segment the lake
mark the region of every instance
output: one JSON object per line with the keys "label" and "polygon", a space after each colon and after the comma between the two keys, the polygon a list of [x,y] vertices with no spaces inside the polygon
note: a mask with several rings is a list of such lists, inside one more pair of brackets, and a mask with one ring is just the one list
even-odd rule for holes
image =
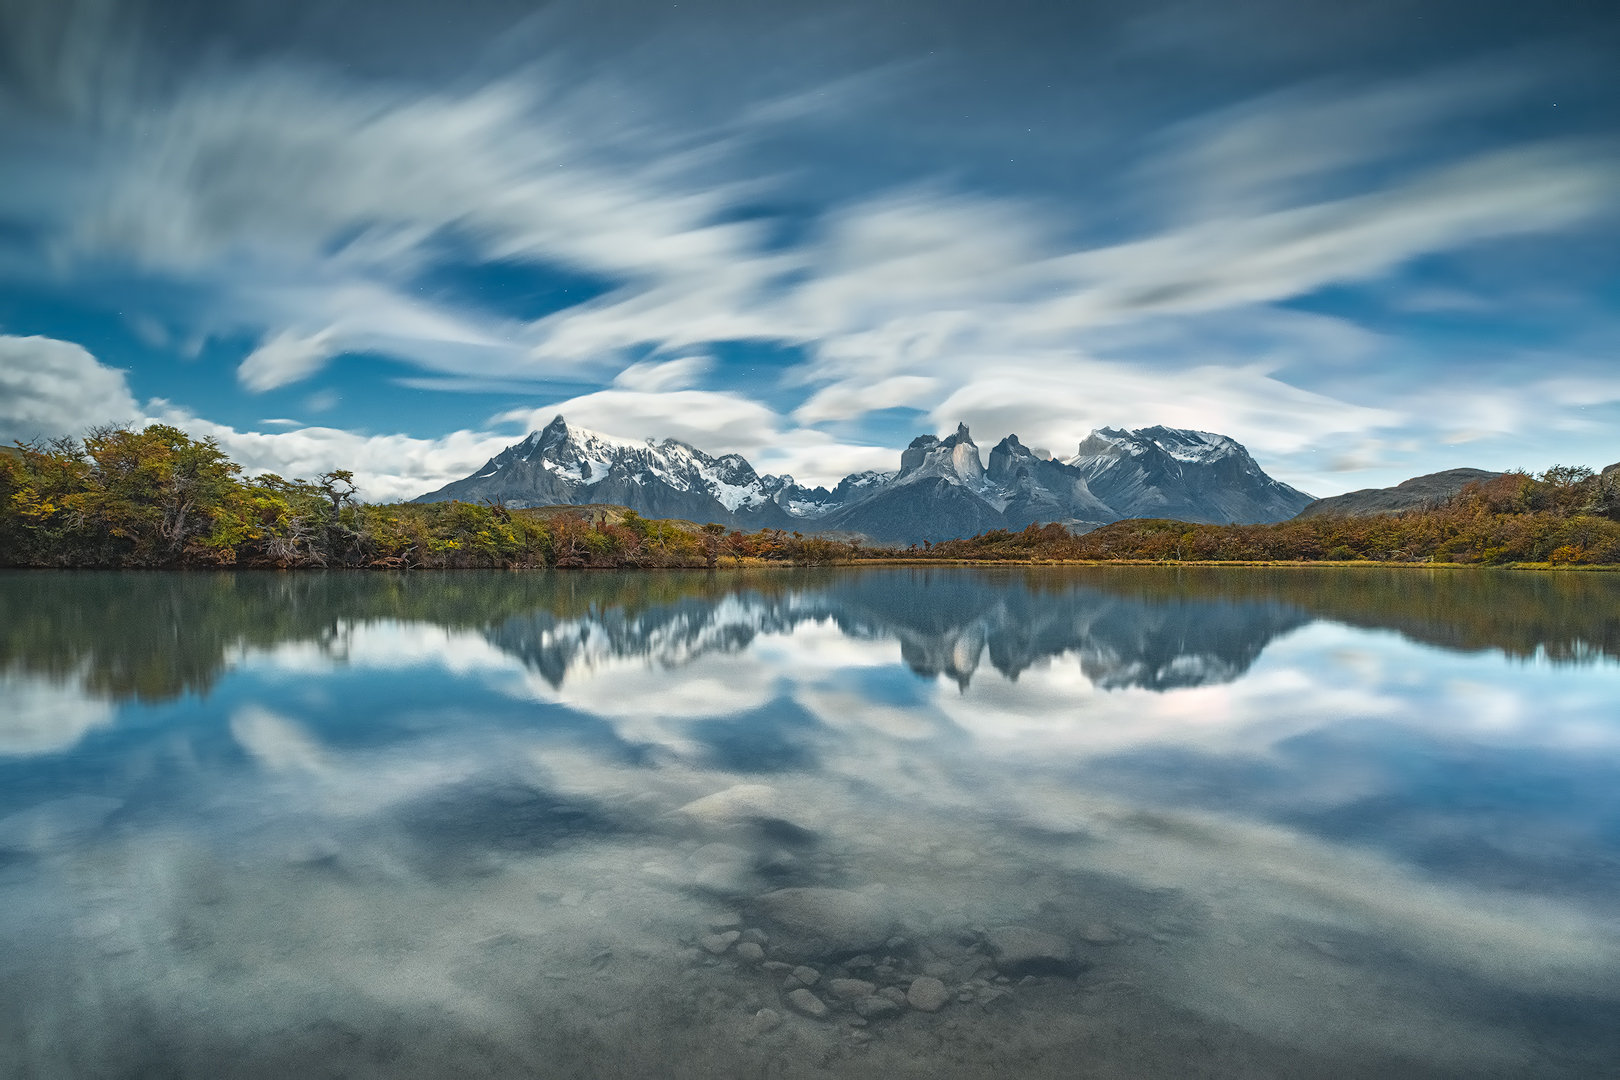
{"label": "lake", "polygon": [[0,1074],[17,1077],[1620,1076],[1620,575],[1415,569],[893,568],[701,573],[0,573]]}

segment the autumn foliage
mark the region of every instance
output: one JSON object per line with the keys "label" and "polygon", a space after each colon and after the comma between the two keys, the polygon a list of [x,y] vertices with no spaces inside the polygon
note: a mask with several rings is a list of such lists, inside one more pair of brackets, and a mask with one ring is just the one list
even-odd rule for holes
{"label": "autumn foliage", "polygon": [[919,554],[926,558],[972,559],[1192,562],[1353,561],[1448,563],[1495,565],[1519,562],[1577,565],[1620,564],[1620,473],[1601,478],[1580,467],[1555,467],[1536,477],[1515,471],[1472,486],[1435,505],[1398,514],[1361,517],[1313,517],[1259,525],[1207,525],[1155,519],[1126,520],[1074,537],[1059,525],[1033,526],[1016,533],[1003,530],[939,544]]}
{"label": "autumn foliage", "polygon": [[619,508],[608,516],[563,508],[511,509],[496,503],[366,504],[356,500],[352,473],[340,469],[306,481],[267,474],[248,479],[211,439],[194,440],[178,428],[155,424],[142,430],[99,428],[83,439],[22,444],[0,457],[0,565],[48,567],[161,567],[194,566],[421,568],[713,567],[749,559],[805,564],[847,559],[860,550],[857,546],[770,530],[747,536],[720,526],[646,519]]}
{"label": "autumn foliage", "polygon": [[899,549],[770,529],[747,534],[716,524],[647,519],[619,507],[516,509],[496,503],[365,504],[356,499],[352,473],[339,469],[305,481],[268,474],[250,478],[210,439],[195,440],[174,426],[154,425],[139,431],[103,427],[80,439],[22,444],[0,456],[0,565],[48,567],[156,567],[199,566],[412,568],[541,568],[726,567],[759,562],[801,565],[905,559],[954,561],[1247,562],[1295,561],[1590,565],[1620,562],[1620,471],[1603,478],[1582,467],[1555,467],[1537,476],[1513,472],[1469,487],[1453,498],[1407,513],[1368,517],[1316,517],[1262,525],[1207,525],[1145,518],[1118,522],[1077,537],[1059,523]]}

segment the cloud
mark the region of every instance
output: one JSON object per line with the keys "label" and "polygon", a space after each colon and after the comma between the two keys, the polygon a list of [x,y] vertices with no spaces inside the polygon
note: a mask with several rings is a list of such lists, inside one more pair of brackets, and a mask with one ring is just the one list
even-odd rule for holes
{"label": "cloud", "polygon": [[673,438],[690,442],[711,453],[744,452],[766,446],[780,436],[781,418],[767,407],[736,394],[693,390],[656,391],[604,390],[538,409],[516,409],[497,416],[497,422],[521,423],[531,430],[539,428],[560,412],[572,424],[615,437],[632,440]]}
{"label": "cloud", "polygon": [[79,344],[50,338],[0,335],[0,439],[11,440],[78,434],[91,425],[132,421],[141,415],[122,371],[103,365]]}
{"label": "cloud", "polygon": [[1176,372],[1173,377],[1136,366],[1060,356],[989,365],[934,408],[931,418],[941,430],[962,421],[985,433],[1015,431],[1030,444],[1064,448],[1063,457],[1094,427],[1167,425],[1209,430],[1231,435],[1253,450],[1272,453],[1294,452],[1327,435],[1362,432],[1403,422],[1400,413],[1354,405],[1296,388],[1271,377],[1265,369],[1202,366]]}
{"label": "cloud", "polygon": [[[205,419],[160,398],[140,408],[129,393],[124,373],[102,364],[79,344],[49,338],[0,336],[0,435],[10,439],[79,434],[92,425],[111,423],[170,423],[197,437],[212,437],[252,475],[271,471],[281,475],[309,477],[336,468],[352,468],[363,496],[372,500],[411,498],[468,474],[514,440],[485,432],[457,431],[433,440],[399,435],[365,436],[335,428],[309,427],[266,433],[240,430]],[[269,420],[264,423],[284,428],[293,421]]]}
{"label": "cloud", "polygon": [[1181,209],[1171,215],[1183,221],[1260,214],[1275,208],[1323,201],[1356,181],[1369,162],[1403,161],[1408,170],[1455,149],[1445,130],[1513,100],[1544,81],[1532,68],[1494,61],[1443,68],[1415,76],[1362,85],[1343,79],[1324,79],[1275,91],[1174,124],[1155,139],[1163,150],[1137,170],[1137,176],[1163,204]]}
{"label": "cloud", "polygon": [[705,356],[691,356],[661,362],[651,361],[639,362],[624,369],[614,380],[614,386],[631,391],[654,392],[689,389],[714,365],[712,359]]}
{"label": "cloud", "polygon": [[[1550,141],[1482,152],[1435,136],[1457,117],[1497,106],[1526,84],[1473,70],[1363,86],[1317,84],[1222,108],[1165,131],[1134,166],[1142,206],[1088,237],[1083,208],[945,187],[926,178],[809,210],[788,241],[752,208],[778,183],[749,175],[736,140],[781,122],[781,110],[755,110],[722,132],[685,130],[628,89],[564,78],[543,63],[490,81],[435,89],[355,80],[272,62],[179,79],[134,107],[80,112],[100,148],[89,179],[48,153],[29,163],[29,191],[60,190],[55,209],[29,218],[55,221],[52,251],[66,266],[111,261],[192,284],[207,296],[179,338],[249,332],[262,342],[238,367],[240,385],[254,393],[299,382],[347,351],[392,355],[428,371],[412,385],[514,393],[566,379],[590,391],[542,411],[512,410],[501,419],[540,422],[540,411],[626,438],[676,436],[710,451],[739,451],[821,479],[835,460],[890,465],[891,453],[817,432],[833,422],[845,433],[872,411],[904,406],[1059,447],[1098,424],[1170,423],[1223,431],[1278,453],[1411,421],[1407,411],[1291,383],[1321,363],[1309,344],[1280,327],[1278,304],[1333,285],[1373,280],[1414,259],[1486,240],[1563,229],[1606,213],[1620,169],[1609,144]],[[422,285],[423,275],[445,261],[520,263],[606,282],[606,293],[537,318],[518,318]],[[782,380],[806,399],[779,412],[745,396],[705,388],[708,346],[738,339],[795,345],[806,359]],[[1196,333],[1215,315],[1253,328],[1243,348],[1218,355]],[[403,492],[406,473],[377,464],[376,491]],[[821,107],[814,87],[792,97],[794,115]],[[280,434],[335,446],[327,435]]]}
{"label": "cloud", "polygon": [[529,430],[539,429],[554,416],[562,414],[570,424],[624,440],[677,438],[711,454],[742,453],[762,473],[789,474],[805,485],[832,484],[853,471],[897,468],[896,452],[887,448],[847,443],[817,430],[794,426],[769,408],[738,394],[699,390],[647,391],[605,390],[539,408],[510,410],[496,417],[497,422],[522,424]]}
{"label": "cloud", "polygon": [[916,406],[932,397],[939,380],[926,376],[894,376],[868,384],[855,380],[848,380],[819,390],[793,413],[794,419],[806,424],[858,416],[870,411],[901,406]]}
{"label": "cloud", "polygon": [[237,378],[250,390],[261,392],[304,379],[320,370],[336,352],[332,328],[306,336],[300,336],[291,331],[283,331],[263,343],[240,364]]}
{"label": "cloud", "polygon": [[[520,324],[419,292],[415,278],[453,249],[475,261],[516,260],[650,286],[670,277],[712,278],[755,246],[757,225],[713,222],[732,191],[681,182],[681,151],[616,113],[608,124],[602,114],[616,103],[609,90],[587,82],[568,85],[537,67],[470,90],[409,91],[334,78],[291,66],[265,65],[186,80],[167,98],[143,100],[142,110],[109,109],[97,134],[103,168],[90,182],[67,185],[57,210],[57,255],[67,262],[121,260],[146,272],[194,282],[210,295],[201,319],[213,333],[267,330],[263,345],[242,365],[238,377],[249,390],[266,390],[305,377],[338,352],[368,350],[399,356],[433,369],[474,376],[556,376],[560,366],[530,351]],[[647,141],[670,151],[648,158]],[[571,367],[603,362],[573,355]]]}
{"label": "cloud", "polygon": [[147,137],[126,144],[127,158],[109,180],[108,200],[74,232],[83,250],[122,249],[145,263],[180,268],[200,266],[234,250],[374,269],[421,261],[443,230],[454,228],[483,255],[499,258],[541,254],[573,265],[642,273],[649,267],[689,269],[728,255],[751,230],[744,226],[703,224],[719,204],[719,193],[669,194],[658,181],[622,164],[613,169],[591,165],[588,147],[632,143],[641,132],[633,124],[607,130],[587,128],[603,89],[587,83],[565,90],[537,69],[465,92],[444,90],[412,93],[336,79],[289,67],[262,66],[242,72],[193,80],[159,110],[125,121],[144,128]]}
{"label": "cloud", "polygon": [[1523,147],[1479,156],[1386,191],[1235,219],[1216,219],[1148,239],[1068,256],[1058,262],[1082,287],[1037,308],[1036,325],[1063,327],[1148,315],[1206,311],[1286,299],[1332,284],[1368,280],[1421,254],[1452,249],[1478,240],[1560,229],[1609,208],[1620,169],[1610,157],[1582,144]]}
{"label": "cloud", "polygon": [[[1515,148],[1432,169],[1370,194],[1190,222],[1140,240],[1066,253],[1054,250],[1048,212],[1009,201],[922,191],[863,203],[830,215],[801,248],[731,270],[723,279],[668,281],[641,291],[626,290],[538,322],[539,354],[699,342],[717,334],[770,337],[802,344],[810,358],[791,379],[822,384],[791,416],[799,425],[851,419],[897,405],[930,408],[941,426],[974,416],[982,431],[1010,432],[1055,445],[1074,441],[1092,425],[1165,423],[1223,431],[1265,450],[1294,451],[1322,438],[1408,422],[1402,410],[1374,407],[1291,386],[1276,369],[1317,364],[1321,353],[1326,326],[1313,327],[1310,342],[1269,305],[1332,285],[1372,279],[1420,255],[1492,238],[1562,228],[1604,211],[1619,171],[1602,147],[1570,143]],[[1190,327],[1221,312],[1235,325],[1248,324],[1247,357],[1199,359],[1205,348]],[[1150,364],[1121,329],[1159,327],[1159,338],[1180,339],[1180,355],[1156,347]],[[1350,350],[1376,355],[1366,341]]]}
{"label": "cloud", "polygon": [[172,424],[196,437],[212,437],[235,460],[243,464],[250,476],[270,472],[289,477],[311,477],[338,467],[353,470],[362,497],[372,501],[411,499],[471,473],[514,440],[508,437],[462,429],[432,440],[400,435],[363,435],[335,428],[311,427],[275,432],[242,431],[200,417],[162,400],[148,406],[156,412],[149,420]]}

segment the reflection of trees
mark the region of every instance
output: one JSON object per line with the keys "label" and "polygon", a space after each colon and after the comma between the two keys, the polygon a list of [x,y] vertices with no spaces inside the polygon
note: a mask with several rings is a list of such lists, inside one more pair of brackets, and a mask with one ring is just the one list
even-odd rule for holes
{"label": "reflection of trees", "polygon": [[1389,628],[1430,644],[1457,649],[1498,648],[1518,657],[1542,651],[1556,660],[1620,653],[1620,577],[1599,574],[1304,568],[1036,568],[1013,570],[890,567],[817,571],[590,573],[468,571],[402,575],[343,572],[106,573],[37,571],[0,573],[0,666],[78,681],[99,696],[155,700],[209,689],[232,650],[293,640],[335,644],[351,624],[380,619],[413,620],[482,633],[555,684],[583,657],[638,656],[674,666],[706,653],[740,651],[760,634],[786,631],[807,620],[831,620],[850,637],[899,641],[905,662],[920,674],[949,676],[965,684],[983,661],[1010,678],[1054,655],[1075,653],[1088,676],[1101,685],[1161,689],[1229,680],[1241,675],[1274,637],[1319,616],[1369,628]]}
{"label": "reflection of trees", "polygon": [[728,579],[699,573],[595,574],[452,571],[410,575],[332,571],[174,572],[0,571],[0,669],[14,667],[63,678],[82,678],[86,690],[111,697],[153,701],[209,689],[232,650],[290,641],[335,642],[348,624],[381,619],[418,620],[458,629],[490,629],[517,615],[543,610],[563,618],[665,607],[687,598],[713,602],[727,595]]}
{"label": "reflection of trees", "polygon": [[1389,629],[1430,645],[1465,651],[1495,648],[1518,658],[1542,653],[1558,662],[1602,656],[1620,659],[1620,575],[1598,572],[1544,572],[1477,569],[1435,570],[1384,568],[1340,569],[1304,566],[1297,568],[1136,568],[1100,571],[1099,586],[1146,600],[1219,597],[1231,601],[1264,600],[1294,606],[1312,616],[1370,629]]}

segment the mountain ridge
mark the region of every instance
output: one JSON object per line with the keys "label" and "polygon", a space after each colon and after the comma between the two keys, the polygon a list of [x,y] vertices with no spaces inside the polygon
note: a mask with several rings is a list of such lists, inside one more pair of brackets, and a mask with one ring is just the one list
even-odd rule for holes
{"label": "mountain ridge", "polygon": [[940,541],[995,529],[1058,522],[1078,531],[1130,517],[1180,517],[1200,523],[1267,522],[1288,519],[1312,502],[1312,497],[1269,477],[1238,442],[1222,435],[1166,427],[1093,430],[1068,462],[1038,455],[1010,433],[991,450],[987,467],[965,423],[949,436],[919,435],[901,452],[898,470],[851,473],[833,487],[804,488],[790,476],[760,475],[741,454],[712,456],[678,439],[636,442],[572,427],[562,415],[510,446],[472,474],[413,501],[501,502],[514,507],[614,502],[648,516],[710,521],[746,531],[775,528],[859,533],[880,542]]}
{"label": "mountain ridge", "polygon": [[1298,517],[1336,516],[1355,517],[1398,513],[1402,511],[1427,508],[1457,494],[1469,484],[1493,479],[1502,473],[1472,468],[1456,468],[1414,477],[1387,488],[1367,488],[1316,500],[1300,511]]}

